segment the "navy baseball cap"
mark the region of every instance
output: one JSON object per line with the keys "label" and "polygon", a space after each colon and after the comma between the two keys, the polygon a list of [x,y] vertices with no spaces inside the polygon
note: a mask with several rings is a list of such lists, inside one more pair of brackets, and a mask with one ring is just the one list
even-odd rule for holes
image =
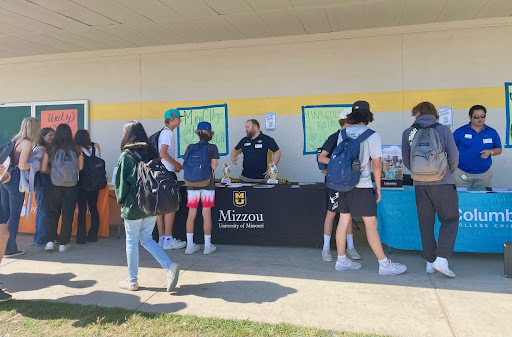
{"label": "navy baseball cap", "polygon": [[212,127],[210,123],[205,121],[198,123],[196,130],[207,130],[211,131]]}
{"label": "navy baseball cap", "polygon": [[353,104],[352,109],[352,111],[361,110],[363,110],[370,111],[370,107],[368,102],[366,101],[364,101],[360,100],[362,101],[357,101]]}

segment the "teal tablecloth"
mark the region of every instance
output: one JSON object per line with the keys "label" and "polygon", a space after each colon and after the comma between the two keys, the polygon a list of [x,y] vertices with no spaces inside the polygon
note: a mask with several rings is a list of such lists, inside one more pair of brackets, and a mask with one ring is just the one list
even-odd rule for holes
{"label": "teal tablecloth", "polygon": [[[503,253],[503,243],[512,239],[512,193],[482,193],[458,192],[459,198],[459,228],[454,250],[460,252],[472,252]],[[378,212],[379,232],[382,242],[393,248],[408,250],[422,250],[421,240],[417,217],[415,200],[414,187],[405,185],[404,190],[382,190],[382,200],[378,205]],[[437,237],[440,224],[436,217],[435,232]]]}

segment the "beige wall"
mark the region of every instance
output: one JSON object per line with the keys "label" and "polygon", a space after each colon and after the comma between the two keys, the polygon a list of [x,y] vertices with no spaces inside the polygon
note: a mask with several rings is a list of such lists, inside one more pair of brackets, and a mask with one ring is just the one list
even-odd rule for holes
{"label": "beige wall", "polygon": [[[380,133],[384,144],[399,144],[401,131],[412,123],[408,91],[446,89],[502,87],[505,81],[512,81],[512,19],[482,20],[472,23],[450,23],[378,29],[308,36],[211,43],[192,45],[157,47],[10,59],[0,59],[0,102],[15,102],[88,99],[92,107],[108,103],[130,103],[169,102],[169,109],[175,101],[224,100],[243,98],[258,98],[257,103],[271,97],[293,96],[296,103],[310,104],[312,95],[316,104],[352,103],[355,98],[368,99],[375,108],[375,122],[370,126]],[[324,177],[318,172],[313,155],[302,156],[302,125],[300,109],[278,112],[277,130],[268,133],[275,138],[284,153],[278,175],[294,181],[321,181]],[[140,108],[124,110],[125,106],[119,104],[117,113],[92,115],[90,130],[94,140],[100,142],[107,161],[109,175],[116,162],[123,121],[135,118],[143,120],[149,133],[156,131],[162,122],[153,118],[163,111],[150,111]],[[469,106],[485,101],[490,103],[488,124],[497,129],[505,144],[505,97],[500,98],[464,97],[455,90],[443,95],[442,91],[431,98],[428,91],[419,94],[420,99],[432,99],[436,105],[450,105],[455,107],[455,128],[466,122]],[[266,110],[251,106],[229,110],[229,147],[233,147],[244,134],[243,123],[248,117],[261,119]],[[504,148],[504,153],[494,160],[495,185],[512,187],[512,179],[509,168],[512,160],[512,151]],[[337,95],[337,101],[320,95]],[[239,174],[239,169],[233,167],[233,175]]]}

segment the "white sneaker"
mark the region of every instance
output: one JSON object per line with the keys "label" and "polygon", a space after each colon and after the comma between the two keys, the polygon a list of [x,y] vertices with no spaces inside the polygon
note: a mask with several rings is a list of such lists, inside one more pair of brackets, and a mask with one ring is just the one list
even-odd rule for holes
{"label": "white sneaker", "polygon": [[210,244],[210,246],[207,250],[206,245],[204,251],[203,250],[203,254],[207,255],[211,254],[216,251],[216,247],[212,244]]}
{"label": "white sneaker", "polygon": [[168,244],[167,239],[163,247],[164,250],[181,249],[186,247],[187,243],[183,241],[176,239],[174,239],[172,243]]}
{"label": "white sneaker", "polygon": [[432,264],[433,269],[449,277],[455,277],[456,275],[454,272],[449,269],[448,263],[447,259],[439,257],[437,257],[435,261]]}
{"label": "white sneaker", "polygon": [[349,255],[350,258],[354,260],[360,260],[361,258],[361,257],[358,253],[355,248],[353,249],[348,249],[346,250],[346,254]]}
{"label": "white sneaker", "polygon": [[379,274],[382,275],[398,275],[404,273],[407,269],[408,268],[404,265],[399,263],[395,263],[388,259],[388,263],[384,266],[383,267],[380,263],[379,266]]}
{"label": "white sneaker", "polygon": [[201,248],[199,245],[195,244],[193,244],[193,245],[189,250],[188,247],[185,251],[185,254],[190,255],[202,249]]}
{"label": "white sneaker", "polygon": [[138,282],[131,282],[128,280],[124,280],[119,283],[119,287],[122,289],[125,289],[130,291],[134,291],[138,290]]}
{"label": "white sneaker", "polygon": [[354,262],[347,258],[342,261],[342,262],[339,260],[338,259],[335,266],[335,270],[339,271],[352,270],[356,270],[361,268],[361,264]]}
{"label": "white sneaker", "polygon": [[51,251],[55,249],[56,241],[49,241],[51,242],[47,242],[47,244],[45,246],[45,250],[47,251]]}
{"label": "white sneaker", "polygon": [[326,262],[331,262],[333,261],[333,257],[331,251],[329,250],[322,250],[322,260]]}
{"label": "white sneaker", "polygon": [[426,264],[426,272],[429,274],[431,274],[435,273],[435,269],[433,267],[433,263],[431,263],[427,261]]}
{"label": "white sneaker", "polygon": [[170,292],[175,289],[179,276],[179,270],[180,272],[179,265],[176,263],[172,263],[171,266],[167,272],[166,276],[167,278],[167,291]]}
{"label": "white sneaker", "polygon": [[59,252],[64,252],[70,249],[70,245],[68,244],[64,244],[66,245],[59,245]]}

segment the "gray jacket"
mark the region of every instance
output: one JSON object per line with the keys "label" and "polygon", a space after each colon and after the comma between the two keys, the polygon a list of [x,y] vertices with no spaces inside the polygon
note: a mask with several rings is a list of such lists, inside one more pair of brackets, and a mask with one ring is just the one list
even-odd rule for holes
{"label": "gray jacket", "polygon": [[[447,155],[447,161],[448,167],[445,176],[439,181],[430,182],[414,181],[414,185],[431,185],[452,184],[456,184],[452,174],[457,169],[459,158],[459,153],[451,131],[447,126],[439,125],[435,129],[439,134],[443,149]],[[404,165],[410,170],[410,148],[412,141],[412,137],[415,131],[415,128],[411,126],[403,132],[402,139],[402,152]],[[417,117],[415,123],[416,123],[423,127],[428,127],[438,122],[434,115],[422,115]]]}
{"label": "gray jacket", "polygon": [[40,171],[40,159],[43,155],[43,151],[37,150],[39,151],[34,151],[27,161],[30,166],[30,170],[20,170],[20,176],[19,191],[24,193],[25,192],[29,192],[27,203],[26,219],[28,219],[30,214],[30,210],[32,203],[32,195],[34,190],[35,176],[36,172]]}

